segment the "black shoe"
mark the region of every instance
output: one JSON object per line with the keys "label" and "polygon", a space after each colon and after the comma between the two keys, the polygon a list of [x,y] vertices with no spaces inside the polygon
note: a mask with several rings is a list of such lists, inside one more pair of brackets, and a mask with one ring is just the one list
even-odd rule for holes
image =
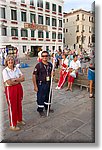
{"label": "black shoe", "polygon": [[42,111],[40,112],[39,113],[40,117],[46,117],[45,113]]}

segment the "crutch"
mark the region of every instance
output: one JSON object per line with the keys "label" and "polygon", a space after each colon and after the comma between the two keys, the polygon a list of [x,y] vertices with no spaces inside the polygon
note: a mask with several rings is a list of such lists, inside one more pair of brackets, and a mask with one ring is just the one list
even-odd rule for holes
{"label": "crutch", "polygon": [[55,52],[54,54],[54,58],[52,71],[51,80],[50,86],[49,99],[48,103],[47,116],[48,117],[50,109],[51,102],[52,94],[52,87],[53,75],[54,68],[55,62]]}

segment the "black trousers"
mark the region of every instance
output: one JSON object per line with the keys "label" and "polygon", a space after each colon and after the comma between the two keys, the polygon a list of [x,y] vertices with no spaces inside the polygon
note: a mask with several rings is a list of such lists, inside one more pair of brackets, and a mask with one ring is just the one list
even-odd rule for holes
{"label": "black trousers", "polygon": [[46,109],[47,111],[49,98],[50,86],[50,82],[44,82],[46,83],[40,82],[38,84],[37,100],[38,107],[37,110],[38,111],[40,112],[43,111],[43,110],[45,106],[45,111]]}

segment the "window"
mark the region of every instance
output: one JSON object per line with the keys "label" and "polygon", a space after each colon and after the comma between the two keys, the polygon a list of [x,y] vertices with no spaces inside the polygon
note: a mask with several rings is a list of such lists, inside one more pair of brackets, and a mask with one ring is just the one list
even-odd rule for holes
{"label": "window", "polygon": [[49,51],[49,46],[46,46],[46,51]]}
{"label": "window", "polygon": [[58,33],[58,39],[62,39],[62,33]]}
{"label": "window", "polygon": [[66,29],[66,32],[68,32],[68,29]]}
{"label": "window", "polygon": [[7,36],[7,28],[5,26],[1,28],[1,35],[3,36]]}
{"label": "window", "polygon": [[68,22],[68,19],[66,19],[66,22]]}
{"label": "window", "polygon": [[89,17],[89,23],[91,20],[90,15]]}
{"label": "window", "polygon": [[46,38],[49,38],[49,32],[46,32]]}
{"label": "window", "polygon": [[52,11],[55,11],[56,13],[56,4],[52,4]]}
{"label": "window", "polygon": [[23,52],[24,54],[26,50],[26,46],[23,46]]}
{"label": "window", "polygon": [[59,20],[59,27],[62,27],[62,20]]}
{"label": "window", "polygon": [[85,16],[86,15],[82,14],[82,20],[85,20]]}
{"label": "window", "polygon": [[11,10],[11,20],[17,20],[17,10]]}
{"label": "window", "polygon": [[35,24],[36,22],[36,15],[31,13],[30,14],[30,21],[32,24],[33,20]]}
{"label": "window", "polygon": [[94,22],[93,16],[92,18],[92,22]]}
{"label": "window", "polygon": [[85,27],[86,26],[82,25],[82,32],[85,32]]}
{"label": "window", "polygon": [[11,36],[18,36],[18,29],[13,27],[11,29]]}
{"label": "window", "polygon": [[40,16],[39,14],[38,19],[38,24],[43,24],[43,16]]}
{"label": "window", "polygon": [[91,27],[89,27],[89,33],[91,33]]}
{"label": "window", "polygon": [[39,7],[43,8],[43,0],[38,0],[37,3],[37,7]]}
{"label": "window", "polygon": [[21,0],[21,3],[25,3],[25,0]]}
{"label": "window", "polygon": [[77,15],[77,17],[76,21],[80,20],[79,19],[79,15]]}
{"label": "window", "polygon": [[35,37],[35,30],[31,30],[31,37]]}
{"label": "window", "polygon": [[48,9],[49,11],[50,7],[50,3],[48,2],[46,2],[46,9]]}
{"label": "window", "polygon": [[79,36],[77,36],[76,39],[76,43],[79,43]]}
{"label": "window", "polygon": [[46,25],[50,25],[50,17],[46,17]]}
{"label": "window", "polygon": [[91,40],[90,36],[89,35],[89,44]]}
{"label": "window", "polygon": [[55,18],[52,18],[52,26],[57,26],[57,23]]}
{"label": "window", "polygon": [[21,21],[27,22],[26,21],[26,12],[21,12]]}
{"label": "window", "polygon": [[0,8],[0,18],[6,19],[5,18],[5,8]]}
{"label": "window", "polygon": [[28,31],[25,29],[21,29],[21,37],[28,37]]}
{"label": "window", "polygon": [[63,23],[65,23],[65,19],[63,19]]}
{"label": "window", "polygon": [[38,38],[43,38],[44,36],[43,31],[38,31]]}
{"label": "window", "polygon": [[76,32],[79,32],[79,25],[77,25],[77,29]]}
{"label": "window", "polygon": [[34,6],[34,0],[30,0],[30,5],[33,6]]}
{"label": "window", "polygon": [[52,35],[52,39],[56,39],[56,32],[53,32]]}
{"label": "window", "polygon": [[55,46],[52,46],[52,50],[54,51],[55,50]]}
{"label": "window", "polygon": [[62,6],[58,6],[58,13],[62,13]]}

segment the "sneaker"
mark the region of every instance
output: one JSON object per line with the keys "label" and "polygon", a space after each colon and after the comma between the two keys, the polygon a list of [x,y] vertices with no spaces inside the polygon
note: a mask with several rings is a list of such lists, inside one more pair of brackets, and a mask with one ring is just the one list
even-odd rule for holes
{"label": "sneaker", "polygon": [[10,126],[10,130],[14,131],[18,131],[22,129],[20,127],[12,126],[14,127]]}
{"label": "sneaker", "polygon": [[61,88],[57,86],[55,89],[61,89]]}
{"label": "sneaker", "polygon": [[40,112],[39,113],[40,117],[46,117],[45,113],[42,111]]}
{"label": "sneaker", "polygon": [[58,85],[57,87],[54,89],[58,89]]}
{"label": "sneaker", "polygon": [[27,124],[23,121],[19,121],[21,122],[17,121],[17,124],[25,126],[23,125],[25,125]]}

